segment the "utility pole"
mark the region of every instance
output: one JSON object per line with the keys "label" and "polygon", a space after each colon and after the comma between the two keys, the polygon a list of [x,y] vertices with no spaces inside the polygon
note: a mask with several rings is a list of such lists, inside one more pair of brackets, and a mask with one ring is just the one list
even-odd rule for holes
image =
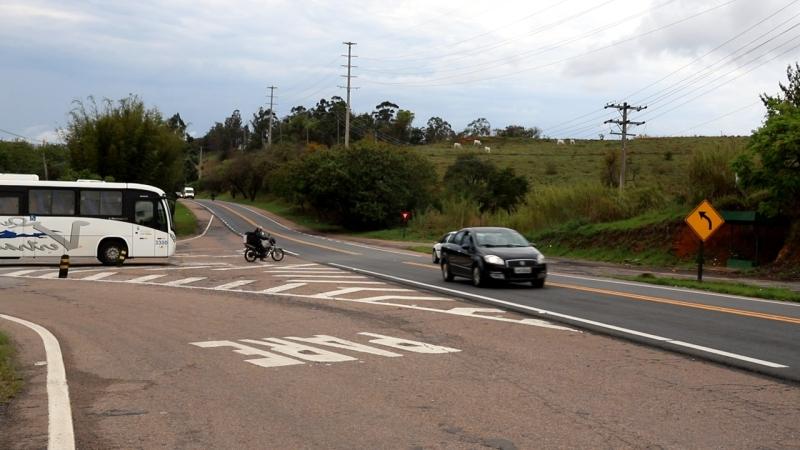
{"label": "utility pole", "polygon": [[48,175],[48,171],[46,157],[46,140],[42,140],[42,144],[41,149],[43,163],[44,175],[45,180],[49,180]]}
{"label": "utility pole", "polygon": [[636,135],[627,133],[628,125],[641,125],[645,123],[644,121],[638,122],[628,120],[628,110],[638,111],[637,112],[647,108],[647,106],[632,106],[625,102],[621,105],[608,103],[604,108],[614,108],[622,111],[622,120],[607,120],[603,123],[612,123],[621,125],[622,133],[610,131],[610,134],[618,135],[622,135],[622,146],[620,168],[619,189],[621,193],[624,189],[625,176],[626,168],[626,144],[627,136],[634,136]]}
{"label": "utility pole", "polygon": [[199,147],[199,152],[200,154],[198,168],[198,180],[202,180],[202,176],[203,156],[203,148],[202,143]]}
{"label": "utility pole", "polygon": [[271,147],[272,143],[272,136],[273,118],[274,114],[273,110],[274,90],[278,88],[274,86],[269,86],[268,89],[270,89],[270,97],[269,124],[268,143],[268,147]]}
{"label": "utility pole", "polygon": [[344,139],[345,147],[349,149],[350,125],[350,120],[351,108],[350,104],[351,78],[355,78],[351,74],[351,69],[355,67],[351,65],[351,61],[354,56],[352,54],[352,46],[357,44],[353,42],[344,42],[343,44],[348,46],[348,51],[347,55],[341,55],[347,57],[347,65],[342,67],[347,67],[347,76],[342,76],[347,78],[346,108],[345,127],[345,134]]}

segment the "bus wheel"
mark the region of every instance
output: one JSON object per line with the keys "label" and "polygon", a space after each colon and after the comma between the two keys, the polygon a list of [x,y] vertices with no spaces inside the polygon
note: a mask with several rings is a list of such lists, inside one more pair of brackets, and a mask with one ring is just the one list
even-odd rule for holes
{"label": "bus wheel", "polygon": [[105,265],[114,265],[118,264],[122,250],[127,250],[123,242],[111,240],[103,243],[100,248],[98,255],[98,259]]}

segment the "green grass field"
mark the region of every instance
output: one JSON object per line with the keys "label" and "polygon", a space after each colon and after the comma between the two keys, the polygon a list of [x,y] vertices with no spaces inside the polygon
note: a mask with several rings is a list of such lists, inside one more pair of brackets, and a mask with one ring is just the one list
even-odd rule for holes
{"label": "green grass field", "polygon": [[7,404],[22,387],[22,381],[17,372],[15,367],[14,360],[15,351],[8,337],[0,332],[0,405]]}
{"label": "green grass field", "polygon": [[652,284],[676,287],[682,287],[757,298],[795,302],[800,302],[800,292],[793,291],[788,289],[756,286],[748,284],[732,282],[710,281],[699,282],[695,280],[667,277],[657,277],[650,274],[644,274],[634,277],[619,277],[624,279]]}
{"label": "green grass field", "polygon": [[179,202],[176,202],[174,218],[175,224],[175,230],[178,237],[189,236],[195,234],[197,231],[197,220],[193,213],[185,206]]}

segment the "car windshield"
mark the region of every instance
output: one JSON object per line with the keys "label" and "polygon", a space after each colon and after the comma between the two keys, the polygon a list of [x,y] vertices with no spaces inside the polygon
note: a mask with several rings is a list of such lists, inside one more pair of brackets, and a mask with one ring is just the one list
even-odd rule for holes
{"label": "car windshield", "polygon": [[506,229],[498,229],[500,230],[483,231],[479,231],[476,233],[476,245],[484,247],[525,247],[529,246],[528,241],[521,235],[515,231]]}

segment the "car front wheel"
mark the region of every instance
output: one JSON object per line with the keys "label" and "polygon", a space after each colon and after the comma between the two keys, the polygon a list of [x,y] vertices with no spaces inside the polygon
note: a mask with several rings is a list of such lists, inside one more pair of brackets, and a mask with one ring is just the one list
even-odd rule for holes
{"label": "car front wheel", "polygon": [[531,281],[531,284],[533,288],[543,288],[545,283],[545,279],[539,279]]}
{"label": "car front wheel", "polygon": [[479,287],[484,285],[485,284],[483,280],[481,268],[479,266],[475,265],[473,268],[472,273],[472,281],[474,286]]}

